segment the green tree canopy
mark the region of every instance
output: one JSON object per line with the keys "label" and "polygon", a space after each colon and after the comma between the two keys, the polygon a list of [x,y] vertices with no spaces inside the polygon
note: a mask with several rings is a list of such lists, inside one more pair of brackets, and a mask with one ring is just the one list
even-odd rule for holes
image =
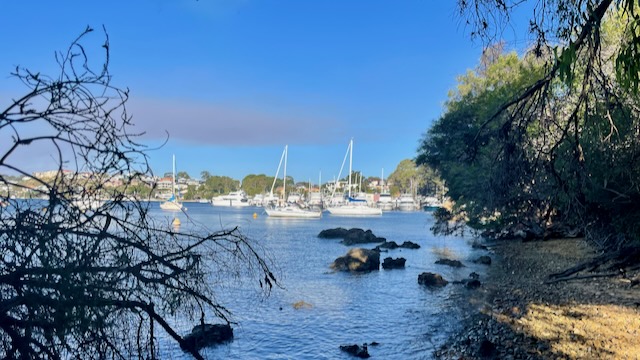
{"label": "green tree canopy", "polygon": [[604,247],[618,246],[640,237],[636,220],[640,215],[633,207],[640,195],[638,184],[640,149],[637,135],[640,123],[636,96],[626,91],[616,70],[609,60],[625,42],[627,33],[608,23],[617,23],[626,12],[609,14],[598,22],[598,52],[576,51],[572,56],[570,69],[560,69],[560,61],[553,62],[557,54],[532,51],[520,57],[513,53],[490,57],[492,61],[481,61],[481,66],[458,79],[459,87],[451,94],[444,113],[424,136],[417,161],[431,165],[441,173],[449,189],[449,194],[469,218],[470,224],[478,226],[489,224],[504,226],[525,224],[540,236],[551,227],[565,226],[571,233],[582,232]]}
{"label": "green tree canopy", "polygon": [[[253,196],[257,194],[261,194],[268,193],[272,186],[274,181],[274,177],[267,176],[263,174],[255,175],[256,174],[251,174],[244,177],[242,181],[242,185],[244,190],[249,196]],[[282,186],[282,180],[278,179],[276,182],[276,186]]]}

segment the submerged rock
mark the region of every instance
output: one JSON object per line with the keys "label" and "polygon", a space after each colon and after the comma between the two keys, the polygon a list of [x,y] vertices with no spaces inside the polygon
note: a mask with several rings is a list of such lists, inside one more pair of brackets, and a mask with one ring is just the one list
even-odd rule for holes
{"label": "submerged rock", "polygon": [[445,265],[458,268],[463,267],[465,266],[458,260],[444,259],[444,258],[436,261],[435,264],[438,264]]}
{"label": "submerged rock", "polygon": [[428,272],[423,272],[418,277],[418,283],[430,287],[443,287],[447,285],[448,281],[444,279],[441,275]]}
{"label": "submerged rock", "polygon": [[382,267],[384,269],[394,269],[403,268],[405,267],[406,259],[404,258],[400,258],[394,259],[390,257],[388,257],[383,260]]}
{"label": "submerged rock", "polygon": [[295,303],[293,303],[293,308],[297,310],[302,309],[310,309],[314,306],[311,304],[301,300]]}
{"label": "submerged rock", "polygon": [[203,324],[202,325],[198,325],[193,328],[190,334],[184,337],[184,341],[182,345],[183,350],[199,350],[202,348],[213,345],[232,340],[233,338],[233,330],[229,324]]}
{"label": "submerged rock", "polygon": [[476,289],[480,287],[481,286],[481,282],[477,279],[469,279],[464,282],[467,289]]}
{"label": "submerged rock", "polygon": [[353,248],[348,251],[346,255],[338,258],[330,266],[333,270],[340,271],[352,271],[357,272],[379,270],[380,262],[380,253],[373,250],[358,248]]}
{"label": "submerged rock", "polygon": [[486,265],[491,265],[492,259],[491,261],[491,257],[484,255],[485,256],[481,256],[477,259],[472,262]]}
{"label": "submerged rock", "polygon": [[481,244],[477,242],[473,242],[472,244],[472,248],[475,249],[488,250],[488,247],[485,245]]}
{"label": "submerged rock", "polygon": [[341,350],[359,358],[369,358],[370,356],[368,352],[367,344],[366,343],[361,346],[357,345],[358,344],[348,345],[340,345],[340,350]]}

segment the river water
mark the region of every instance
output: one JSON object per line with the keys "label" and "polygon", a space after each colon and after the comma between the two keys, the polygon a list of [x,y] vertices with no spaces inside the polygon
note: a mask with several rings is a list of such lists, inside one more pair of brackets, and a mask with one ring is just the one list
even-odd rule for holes
{"label": "river water", "polygon": [[[379,359],[430,359],[434,350],[443,343],[450,334],[458,329],[465,313],[459,305],[469,291],[459,285],[450,285],[438,290],[427,289],[417,283],[418,275],[425,271],[439,273],[448,281],[466,279],[473,270],[483,276],[486,269],[470,261],[482,255],[482,251],[471,248],[469,239],[458,237],[436,237],[429,231],[434,221],[430,212],[387,212],[378,217],[336,217],[324,212],[322,219],[276,219],[267,217],[261,208],[221,208],[204,204],[188,203],[188,217],[215,230],[222,224],[226,226],[240,226],[242,232],[262,246],[276,263],[276,273],[283,288],[275,288],[268,297],[256,291],[256,285],[230,279],[229,284],[216,295],[216,300],[233,312],[234,341],[201,351],[206,359],[349,359],[353,358],[339,349],[340,345],[378,342],[378,346],[368,346],[371,357]],[[406,258],[406,269],[384,270],[361,274],[332,272],[329,267],[333,260],[345,254],[349,248],[338,241],[317,238],[319,231],[337,227],[370,229],[376,235],[398,243],[411,241],[421,245],[420,249],[397,249],[381,254],[381,260],[389,256]],[[189,359],[174,343],[160,336],[160,355],[164,358]],[[442,257],[462,260],[466,267],[457,269],[433,263]],[[152,214],[156,217],[174,217],[170,213],[162,212],[157,204],[152,204]],[[194,326],[173,318],[182,334]],[[293,304],[301,300],[311,306],[295,310]],[[177,214],[184,225],[188,220],[184,214]],[[366,244],[362,247],[373,248],[376,244]]]}

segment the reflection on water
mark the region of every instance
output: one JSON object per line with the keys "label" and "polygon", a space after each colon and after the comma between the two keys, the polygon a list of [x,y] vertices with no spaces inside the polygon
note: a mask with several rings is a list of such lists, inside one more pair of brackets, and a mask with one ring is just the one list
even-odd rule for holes
{"label": "reflection on water", "polygon": [[[483,274],[483,268],[468,261],[478,255],[463,238],[435,237],[429,231],[433,221],[430,212],[390,212],[380,217],[364,218],[333,217],[327,213],[320,219],[297,220],[268,218],[259,208],[214,208],[207,204],[193,204],[189,206],[188,215],[163,213],[154,203],[153,216],[178,216],[183,230],[191,226],[190,219],[213,230],[239,226],[243,232],[265,249],[277,264],[276,270],[284,289],[276,289],[266,298],[256,291],[257,283],[231,281],[218,292],[216,300],[232,311],[236,322],[233,342],[204,350],[204,358],[259,359],[350,359],[349,355],[338,350],[340,345],[379,342],[378,346],[369,346],[369,353],[376,358],[429,359],[434,349],[455,329],[461,314],[453,299],[464,296],[466,289],[453,285],[433,291],[418,285],[417,276],[424,271],[438,272],[447,280],[460,280],[473,271]],[[422,246],[418,250],[398,249],[381,254],[381,259],[403,257],[407,259],[406,269],[357,274],[330,272],[329,264],[336,258],[345,254],[348,249],[337,240],[320,239],[316,236],[321,230],[335,227],[371,229],[376,235],[398,243],[412,241]],[[171,342],[161,336],[161,354],[166,358],[188,358]],[[467,267],[453,268],[433,264],[440,257],[461,259]],[[194,325],[180,319],[174,319],[180,330],[186,332]],[[296,303],[305,305],[296,308]],[[363,246],[373,248],[375,244]]]}

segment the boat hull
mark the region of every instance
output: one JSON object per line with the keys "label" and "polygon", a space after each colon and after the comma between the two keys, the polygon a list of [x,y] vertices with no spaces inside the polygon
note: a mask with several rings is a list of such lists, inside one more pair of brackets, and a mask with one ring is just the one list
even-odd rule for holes
{"label": "boat hull", "polygon": [[182,211],[184,207],[183,206],[181,203],[171,201],[167,201],[160,204],[160,208],[163,210],[176,211]]}
{"label": "boat hull", "polygon": [[327,208],[327,210],[331,215],[344,216],[371,216],[382,215],[382,210],[379,208],[374,208],[366,206],[358,205],[342,205],[344,206],[332,207]]}
{"label": "boat hull", "polygon": [[211,202],[212,206],[231,207],[242,207],[251,206],[251,204],[249,201],[239,200],[230,199],[226,199],[224,200],[212,200]]}
{"label": "boat hull", "polygon": [[321,218],[323,212],[319,211],[315,211],[299,209],[291,208],[272,208],[270,209],[265,209],[265,211],[269,217],[282,218]]}

